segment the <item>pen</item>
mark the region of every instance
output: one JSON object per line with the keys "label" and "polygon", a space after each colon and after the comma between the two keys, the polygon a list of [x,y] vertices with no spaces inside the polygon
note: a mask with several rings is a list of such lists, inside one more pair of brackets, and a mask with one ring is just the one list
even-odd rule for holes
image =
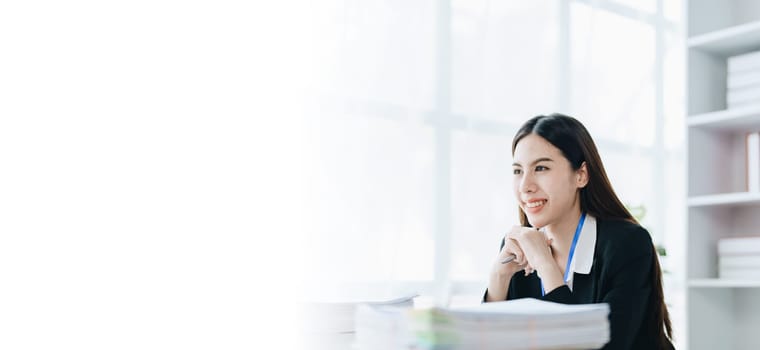
{"label": "pen", "polygon": [[515,255],[511,255],[505,259],[500,262],[503,264],[505,264],[510,262],[514,260],[515,258],[516,260],[516,256]]}

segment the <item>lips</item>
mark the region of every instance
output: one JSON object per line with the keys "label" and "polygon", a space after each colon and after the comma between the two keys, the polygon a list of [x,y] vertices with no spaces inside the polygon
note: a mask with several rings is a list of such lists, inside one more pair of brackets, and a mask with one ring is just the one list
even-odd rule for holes
{"label": "lips", "polygon": [[534,208],[543,205],[547,201],[543,200],[538,200],[540,201],[536,201],[528,202],[526,203],[526,207],[530,208]]}
{"label": "lips", "polygon": [[544,207],[548,200],[544,199],[531,199],[523,202],[523,209],[528,212],[533,213],[535,213],[539,211]]}

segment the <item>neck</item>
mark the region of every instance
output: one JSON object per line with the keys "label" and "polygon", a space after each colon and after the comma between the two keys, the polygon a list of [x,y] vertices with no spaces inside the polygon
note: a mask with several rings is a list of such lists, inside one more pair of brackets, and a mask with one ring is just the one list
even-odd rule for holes
{"label": "neck", "polygon": [[570,248],[578,224],[581,216],[580,206],[576,205],[572,209],[558,221],[545,227],[545,233],[547,237],[552,239],[551,247],[555,256],[566,257],[569,253]]}

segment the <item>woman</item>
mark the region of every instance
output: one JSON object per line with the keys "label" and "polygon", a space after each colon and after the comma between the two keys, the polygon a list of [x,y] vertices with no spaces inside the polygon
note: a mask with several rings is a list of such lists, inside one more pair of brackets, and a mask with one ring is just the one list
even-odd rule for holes
{"label": "woman", "polygon": [[[592,303],[608,303],[610,307],[610,342],[602,349],[672,349],[672,330],[662,291],[661,272],[655,248],[647,231],[639,226],[618,198],[611,186],[594,143],[586,128],[574,118],[558,114],[531,118],[519,129],[512,143],[514,192],[519,205],[519,215],[522,226],[515,226],[502,242],[501,250],[493,266],[484,301],[498,301],[530,297],[567,304]],[[514,261],[502,263],[511,256]]]}

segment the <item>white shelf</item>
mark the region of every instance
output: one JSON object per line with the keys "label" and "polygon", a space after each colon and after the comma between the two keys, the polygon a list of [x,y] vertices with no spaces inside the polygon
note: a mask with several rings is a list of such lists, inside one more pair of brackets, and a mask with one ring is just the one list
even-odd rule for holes
{"label": "white shelf", "polygon": [[745,131],[760,130],[760,104],[756,105],[695,115],[687,117],[687,126],[692,127],[706,129],[728,131]]}
{"label": "white shelf", "polygon": [[691,49],[697,49],[719,55],[724,57],[736,55],[753,51],[760,48],[760,21],[748,23],[723,29],[692,37],[687,40],[687,46]]}
{"label": "white shelf", "polygon": [[689,287],[706,288],[760,288],[760,280],[743,280],[725,279],[715,278],[713,279],[693,279],[688,282]]}
{"label": "white shelf", "polygon": [[689,207],[720,206],[738,206],[760,204],[760,193],[739,192],[737,193],[731,193],[708,195],[689,197],[687,201]]}
{"label": "white shelf", "polygon": [[720,258],[716,244],[720,239],[755,234],[760,228],[760,191],[748,192],[748,164],[745,132],[760,131],[760,103],[726,109],[729,76],[728,57],[760,50],[760,0],[686,0],[687,33],[700,33],[686,39],[686,110],[688,114],[685,121],[687,148],[687,211],[686,265],[689,277],[686,281],[686,322],[684,331],[686,343],[678,347],[691,350],[728,349],[760,349],[760,339],[757,332],[760,327],[760,280],[717,278]]}

